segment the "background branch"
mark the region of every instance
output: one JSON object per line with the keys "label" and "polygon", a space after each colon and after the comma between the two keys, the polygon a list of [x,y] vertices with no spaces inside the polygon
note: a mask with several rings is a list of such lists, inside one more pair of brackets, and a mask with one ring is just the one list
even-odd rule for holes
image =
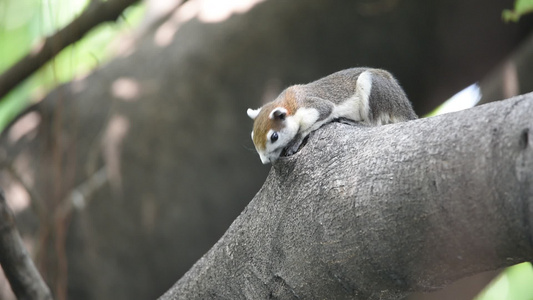
{"label": "background branch", "polygon": [[207,298],[230,299],[398,299],[413,291],[433,291],[463,277],[484,271],[497,269],[533,259],[532,227],[533,211],[533,93],[505,101],[497,102],[456,113],[380,127],[349,126],[341,124],[330,124],[315,132],[300,152],[275,164],[262,188],[221,239],[161,299],[202,299]]}
{"label": "background branch", "polygon": [[13,291],[19,300],[52,300],[50,291],[37,270],[24,246],[18,231],[16,228],[14,215],[7,205],[3,192],[0,190],[0,262],[5,274],[9,281]]}
{"label": "background branch", "polygon": [[9,92],[20,83],[27,78],[66,47],[71,44],[79,40],[94,27],[104,22],[116,20],[126,8],[139,1],[137,0],[111,0],[107,1],[93,0],[80,16],[75,19],[68,25],[53,35],[45,39],[38,48],[27,55],[6,71],[0,75],[0,101]]}

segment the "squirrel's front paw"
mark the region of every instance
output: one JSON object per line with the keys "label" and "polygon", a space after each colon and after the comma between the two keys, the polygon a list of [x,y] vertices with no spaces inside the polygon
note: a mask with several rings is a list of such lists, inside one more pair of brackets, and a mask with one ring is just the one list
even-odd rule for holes
{"label": "squirrel's front paw", "polygon": [[299,136],[295,138],[284,148],[282,155],[285,156],[290,156],[296,153],[299,149],[301,145],[302,141],[302,140]]}
{"label": "squirrel's front paw", "polygon": [[290,142],[284,149],[282,153],[282,156],[290,156],[296,153],[306,144],[308,137],[309,136],[305,136],[303,139],[300,134]]}
{"label": "squirrel's front paw", "polygon": [[285,147],[285,152],[286,156],[290,156],[294,154],[298,151],[300,145],[298,144],[293,144],[295,145],[291,145],[286,148]]}

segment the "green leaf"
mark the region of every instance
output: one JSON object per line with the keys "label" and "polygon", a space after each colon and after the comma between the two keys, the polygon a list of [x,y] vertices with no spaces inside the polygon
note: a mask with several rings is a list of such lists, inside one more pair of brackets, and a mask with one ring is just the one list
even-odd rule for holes
{"label": "green leaf", "polygon": [[[113,23],[107,23],[97,27],[92,30],[76,43],[66,48],[53,59],[36,72],[7,95],[0,102],[0,131],[22,110],[28,105],[40,99],[50,90],[59,84],[69,81],[76,77],[81,77],[113,57],[112,43],[120,34],[131,30],[142,20],[146,6],[142,3],[130,7],[125,11],[121,20]],[[100,1],[98,0],[55,0],[51,1],[31,0],[0,0],[0,73],[2,73],[30,51],[37,42],[59,30],[70,22],[83,11],[90,1]]]}
{"label": "green leaf", "polygon": [[533,269],[530,263],[527,262],[509,267],[504,271],[474,299],[477,300],[529,300],[533,299],[533,285],[531,284],[533,281]]}
{"label": "green leaf", "polygon": [[533,12],[533,0],[515,0],[514,10],[503,10],[502,15],[502,19],[506,22],[512,21],[513,22],[517,22],[520,18],[522,16],[526,14],[531,13]]}

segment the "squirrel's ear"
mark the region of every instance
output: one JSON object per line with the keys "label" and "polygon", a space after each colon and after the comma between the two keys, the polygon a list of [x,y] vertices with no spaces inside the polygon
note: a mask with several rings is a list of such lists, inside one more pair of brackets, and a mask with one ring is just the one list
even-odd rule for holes
{"label": "squirrel's ear", "polygon": [[255,119],[259,113],[261,109],[261,108],[257,109],[249,109],[247,110],[247,114],[251,119]]}
{"label": "squirrel's ear", "polygon": [[287,114],[287,110],[285,108],[281,107],[278,107],[273,110],[272,111],[269,116],[270,119],[283,120],[285,120]]}

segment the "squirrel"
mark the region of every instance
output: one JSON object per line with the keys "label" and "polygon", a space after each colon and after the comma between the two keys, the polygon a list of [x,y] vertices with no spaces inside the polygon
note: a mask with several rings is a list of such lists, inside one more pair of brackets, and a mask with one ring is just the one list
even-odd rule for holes
{"label": "squirrel", "polygon": [[343,119],[356,122],[360,122],[373,126],[382,125],[416,119],[417,117],[407,96],[394,77],[388,71],[372,68],[352,68],[337,72],[307,84],[290,86],[286,89],[274,100],[257,109],[248,109],[247,114],[254,122],[252,134],[252,140],[263,164],[274,163],[282,153],[288,156],[296,153],[306,137],[313,131],[325,124],[334,120]]}

